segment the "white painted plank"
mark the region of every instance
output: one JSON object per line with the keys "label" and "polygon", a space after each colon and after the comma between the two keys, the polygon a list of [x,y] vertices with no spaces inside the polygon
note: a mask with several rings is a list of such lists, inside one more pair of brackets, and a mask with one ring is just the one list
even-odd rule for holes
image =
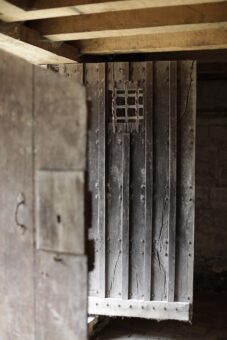
{"label": "white painted plank", "polygon": [[89,297],[88,310],[90,315],[97,315],[134,317],[141,318],[149,319],[166,320],[174,320],[189,321],[190,309],[190,303],[174,302],[152,301],[132,300],[128,300],[128,301],[120,299],[108,298],[103,299],[94,297]]}

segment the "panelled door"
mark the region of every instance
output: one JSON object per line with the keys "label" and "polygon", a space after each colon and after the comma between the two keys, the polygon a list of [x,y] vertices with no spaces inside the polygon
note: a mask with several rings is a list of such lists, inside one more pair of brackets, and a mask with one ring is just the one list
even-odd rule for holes
{"label": "panelled door", "polygon": [[196,64],[191,61],[174,62],[158,61],[157,62],[107,63],[65,66],[60,71],[83,81],[87,88],[90,110],[88,148],[88,170],[89,186],[92,202],[92,224],[88,235],[95,245],[95,266],[89,277],[89,314],[119,316],[140,317],[154,319],[165,319],[190,320],[193,297],[194,214],[194,170],[195,136]]}
{"label": "panelled door", "polygon": [[0,203],[1,207],[0,224],[0,340],[11,340],[87,340],[87,258],[85,254],[84,198],[84,176],[86,161],[86,139],[87,117],[85,91],[79,84],[46,70],[34,66],[0,50]]}

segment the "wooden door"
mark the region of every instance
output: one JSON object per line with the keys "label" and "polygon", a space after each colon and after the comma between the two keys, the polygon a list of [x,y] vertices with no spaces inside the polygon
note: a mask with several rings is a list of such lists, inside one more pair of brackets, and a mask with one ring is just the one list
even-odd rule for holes
{"label": "wooden door", "polygon": [[60,72],[80,80],[86,84],[91,112],[89,122],[88,149],[88,166],[89,188],[92,200],[92,223],[88,237],[95,242],[95,269],[89,273],[89,313],[99,315],[138,317],[162,320],[163,319],[190,320],[193,300],[194,217],[194,199],[195,185],[194,180],[196,85],[196,63],[191,61],[174,62],[160,61],[156,62],[92,64],[60,66]]}
{"label": "wooden door", "polygon": [[0,311],[0,338],[6,340],[16,339],[33,340],[77,340],[87,339],[87,258],[85,254],[84,207],[84,175],[86,160],[86,108],[85,91],[80,85],[51,72],[31,65],[15,57],[0,51],[0,202],[1,206],[0,223]]}

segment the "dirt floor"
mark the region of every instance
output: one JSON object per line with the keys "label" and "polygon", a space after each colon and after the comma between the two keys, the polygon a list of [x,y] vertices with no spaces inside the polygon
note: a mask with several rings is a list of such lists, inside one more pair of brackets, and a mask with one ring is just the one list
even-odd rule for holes
{"label": "dirt floor", "polygon": [[174,321],[164,321],[160,322],[137,319],[118,319],[120,318],[112,319],[108,325],[100,334],[95,337],[96,340],[106,339],[107,340],[113,339],[118,340],[128,339],[133,340],[147,339],[156,340],[171,340],[175,339],[190,340],[206,339],[207,340],[227,340],[227,294],[218,295],[212,294],[196,297],[195,296],[194,309],[194,315],[192,324],[185,323]]}

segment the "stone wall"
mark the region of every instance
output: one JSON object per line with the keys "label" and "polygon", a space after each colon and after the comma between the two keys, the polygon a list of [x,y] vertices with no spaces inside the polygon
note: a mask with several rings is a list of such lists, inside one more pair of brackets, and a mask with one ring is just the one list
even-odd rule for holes
{"label": "stone wall", "polygon": [[198,82],[197,105],[197,132],[196,155],[196,200],[195,241],[195,290],[207,289],[216,291],[227,290],[227,80],[201,80]]}

